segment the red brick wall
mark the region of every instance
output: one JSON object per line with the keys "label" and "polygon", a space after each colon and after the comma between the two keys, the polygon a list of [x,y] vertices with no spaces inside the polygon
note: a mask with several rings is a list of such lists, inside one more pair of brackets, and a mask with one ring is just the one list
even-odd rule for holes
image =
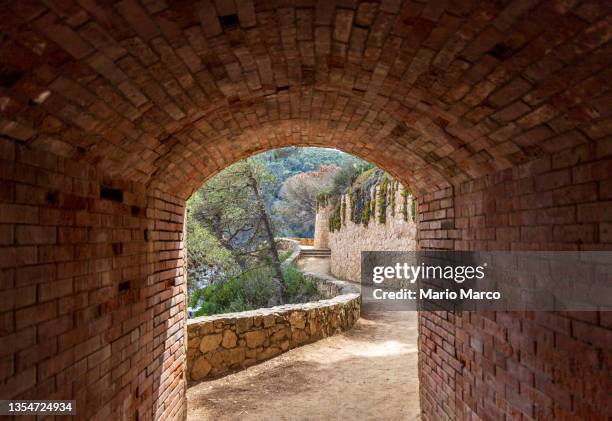
{"label": "red brick wall", "polygon": [[[16,398],[76,399],[78,419],[161,418],[180,418],[185,410],[183,366],[184,295],[182,291],[182,202],[169,196],[147,192],[144,186],[136,183],[104,179],[89,166],[42,152],[35,152],[10,140],[0,139],[0,338],[0,395],[3,399]],[[106,189],[104,193],[115,200],[101,199],[101,186]]]}
{"label": "red brick wall", "polygon": [[[610,135],[610,9],[604,1],[486,1],[278,2],[256,1],[203,2],[123,0],[104,2],[9,1],[0,9],[3,38],[0,135],[20,143],[0,139],[0,338],[0,390],[2,396],[78,397],[82,418],[98,414],[99,418],[171,416],[182,412],[183,380],[180,374],[183,313],[181,237],[182,201],[144,188],[149,185],[184,198],[212,173],[255,152],[288,145],[334,145],[385,167],[416,191],[439,190],[422,198],[421,247],[456,249],[610,248],[612,232],[610,141],[594,142]],[[592,405],[603,415],[608,409],[588,370],[609,370],[610,317],[605,314],[544,316],[531,314],[467,317],[425,314],[421,319],[423,407],[430,418],[476,412],[535,413],[535,407],[523,404],[551,398],[537,407],[587,416]],[[124,192],[120,202],[100,198],[100,185],[107,184]],[[479,178],[550,153],[550,160]],[[580,350],[580,362],[564,356],[560,349]],[[509,355],[490,354],[493,337]],[[237,16],[237,25],[223,24],[219,17]],[[106,180],[92,168],[126,181]]]}
{"label": "red brick wall", "polygon": [[[184,411],[184,314],[182,236],[183,200],[150,190],[137,183],[105,179],[87,165],[33,150],[4,138],[0,142],[0,242],[0,326],[3,344],[0,354],[0,395],[9,398],[74,398],[81,418],[182,418]],[[518,417],[604,419],[612,409],[605,391],[610,389],[610,366],[612,359],[612,318],[606,313],[498,313],[476,314],[423,313],[420,318],[420,370],[423,412],[426,419],[467,418],[474,413],[483,418]],[[590,144],[484,178],[423,196],[419,201],[421,248],[504,250],[508,249],[561,249],[584,250],[612,248],[610,230],[612,219],[612,161],[605,142]]]}
{"label": "red brick wall", "polygon": [[[182,240],[183,200],[150,190],[137,183],[105,179],[87,165],[29,149],[21,144],[2,139],[0,143],[0,244],[0,326],[4,344],[0,352],[0,395],[9,398],[75,398],[80,418],[181,418],[185,412],[183,367],[184,357],[184,313]],[[420,352],[421,402],[425,419],[467,418],[474,413],[483,418],[518,417],[604,419],[612,409],[605,391],[610,389],[610,366],[612,359],[612,318],[606,313],[497,313],[477,314],[423,313],[420,318]],[[419,200],[421,248],[504,250],[508,249],[611,249],[610,226],[612,219],[612,161],[607,155],[606,142],[585,146],[452,188],[425,195]]]}
{"label": "red brick wall", "polygon": [[[612,416],[612,401],[606,391],[612,390],[612,317],[606,312],[536,312],[514,313],[501,312],[452,314],[428,312],[420,315],[420,359],[421,403],[425,419],[469,419],[475,415],[485,419],[519,418],[604,420]],[[612,250],[611,224],[612,220],[612,159],[609,155],[610,140],[578,146],[527,164],[448,189],[424,196],[420,201],[420,247],[425,248],[472,250]]]}

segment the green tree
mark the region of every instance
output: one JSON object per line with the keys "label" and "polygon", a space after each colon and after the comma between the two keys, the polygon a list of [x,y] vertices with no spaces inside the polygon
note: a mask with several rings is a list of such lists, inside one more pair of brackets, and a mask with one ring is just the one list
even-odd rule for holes
{"label": "green tree", "polygon": [[280,299],[282,304],[287,303],[287,291],[284,283],[283,274],[274,235],[272,224],[261,193],[260,185],[261,181],[270,176],[261,164],[247,161],[246,169],[248,181],[254,196],[260,218],[265,231],[269,253],[277,279],[276,281]]}
{"label": "green tree", "polygon": [[186,233],[188,282],[189,294],[221,276],[233,276],[236,272],[236,262],[230,251],[224,247],[212,233],[202,224],[198,222],[195,216],[195,211],[201,204],[203,199],[200,192],[196,192],[187,203],[187,220]]}
{"label": "green tree", "polygon": [[[211,283],[217,282],[239,273],[248,271],[260,266],[270,265],[275,271],[276,282],[281,303],[286,302],[286,292],[283,285],[278,253],[274,239],[274,230],[264,198],[269,192],[270,187],[274,182],[274,177],[260,160],[248,159],[230,166],[207,182],[194,196],[190,203],[190,221],[202,228],[192,228],[188,233],[188,243],[198,243],[212,247],[212,253],[208,254],[200,248],[192,256],[191,264],[196,267],[208,258],[212,260],[215,256],[220,259],[219,264],[224,270],[217,272],[218,276],[210,278]],[[238,268],[228,269],[226,263],[232,261]],[[194,261],[200,259],[199,264]]]}
{"label": "green tree", "polygon": [[[280,232],[293,236],[299,227],[295,225],[295,212],[289,207],[286,213],[278,212],[274,203],[287,196],[283,191],[283,184],[292,177],[292,193],[308,191],[299,181],[309,178],[295,175],[316,171],[323,167],[347,166],[354,169],[363,165],[363,161],[338,151],[320,148],[284,148],[265,153],[232,165],[207,181],[188,202],[187,217],[188,282],[191,306],[200,308],[200,314],[213,314],[218,312],[235,311],[292,302],[299,296],[308,297],[308,288],[297,288],[302,292],[296,295],[295,285],[303,285],[305,281],[301,280],[296,284],[294,277],[287,279],[287,268],[281,270],[281,258],[274,239]],[[306,213],[304,218],[314,223],[315,193],[303,196]]]}
{"label": "green tree", "polygon": [[[231,253],[235,260],[244,271],[249,267],[249,261],[252,257],[256,257],[261,245],[264,233],[261,218],[258,213],[253,212],[255,201],[251,184],[248,176],[251,172],[251,161],[242,161],[227,168],[209,180],[196,194],[201,198],[194,206],[194,220],[205,227],[216,238],[220,245]],[[255,175],[263,185],[271,176],[261,164],[256,164]]]}

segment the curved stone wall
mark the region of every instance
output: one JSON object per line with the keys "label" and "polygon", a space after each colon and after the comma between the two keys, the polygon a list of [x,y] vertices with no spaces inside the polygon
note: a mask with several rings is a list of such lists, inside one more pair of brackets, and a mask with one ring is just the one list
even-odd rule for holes
{"label": "curved stone wall", "polygon": [[[360,316],[361,295],[355,286],[328,276],[310,273],[303,274],[315,282],[319,291],[326,299],[310,303],[286,305],[243,312],[200,317],[189,321],[187,327],[188,339],[187,362],[187,381],[199,381],[232,371],[242,369],[280,354],[292,348],[321,339],[351,328]],[[299,253],[299,249],[288,259],[288,263],[293,263]]]}

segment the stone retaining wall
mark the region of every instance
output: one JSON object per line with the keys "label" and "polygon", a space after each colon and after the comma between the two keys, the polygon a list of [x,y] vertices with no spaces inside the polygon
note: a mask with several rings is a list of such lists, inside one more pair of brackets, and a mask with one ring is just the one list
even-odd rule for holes
{"label": "stone retaining wall", "polygon": [[[339,230],[329,233],[329,218],[332,211],[333,205],[323,206],[318,209],[316,217],[315,234],[315,247],[322,248],[329,248],[331,252],[330,268],[333,275],[339,278],[360,281],[361,277],[361,251],[408,251],[417,249],[417,227],[415,219],[416,215],[412,215],[412,203],[414,199],[412,195],[407,196],[407,215],[405,219],[402,210],[403,197],[399,188],[396,193],[394,213],[391,204],[387,205],[384,223],[379,222],[380,209],[377,205],[375,214],[371,217],[368,225],[357,224],[346,218]],[[345,203],[349,203],[349,195],[343,195]],[[379,189],[377,185],[371,189]]]}
{"label": "stone retaining wall", "polygon": [[[280,354],[292,348],[321,339],[351,328],[360,316],[360,306],[361,298],[358,290],[355,286],[328,276],[310,273],[303,274],[315,282],[319,291],[326,299],[310,303],[286,305],[243,312],[200,317],[188,321],[187,379],[192,382],[214,377],[230,371],[242,369]],[[288,261],[293,262],[298,253],[294,253]]]}

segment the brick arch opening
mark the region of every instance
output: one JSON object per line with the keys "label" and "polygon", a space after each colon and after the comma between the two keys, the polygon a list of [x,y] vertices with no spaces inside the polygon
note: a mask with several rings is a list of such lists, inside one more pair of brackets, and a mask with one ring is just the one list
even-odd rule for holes
{"label": "brick arch opening", "polygon": [[[209,176],[241,157],[282,145],[328,145],[371,160],[395,175],[419,194],[419,244],[421,248],[501,250],[611,250],[612,164],[610,101],[610,9],[605,2],[512,1],[508,2],[309,1],[279,5],[261,1],[121,1],[115,2],[7,2],[1,13],[0,122],[0,266],[1,398],[76,398],[82,418],[180,418],[184,416],[184,296],[182,235],[185,198]],[[607,312],[584,313],[486,314],[423,313],[420,317],[421,408],[425,419],[529,417],[604,419],[611,411],[608,397],[612,322]]]}
{"label": "brick arch opening", "polygon": [[438,169],[427,164],[424,160],[397,143],[389,141],[389,136],[385,132],[368,135],[366,131],[344,130],[335,127],[328,120],[314,121],[296,119],[267,123],[255,129],[250,129],[231,137],[222,137],[191,145],[179,145],[159,163],[160,167],[150,181],[150,186],[165,191],[171,191],[182,197],[189,194],[207,179],[229,165],[253,155],[269,150],[292,146],[305,147],[314,146],[334,148],[361,158],[379,166],[403,181],[408,186],[415,191],[422,191],[433,186],[440,188],[451,186]]}

